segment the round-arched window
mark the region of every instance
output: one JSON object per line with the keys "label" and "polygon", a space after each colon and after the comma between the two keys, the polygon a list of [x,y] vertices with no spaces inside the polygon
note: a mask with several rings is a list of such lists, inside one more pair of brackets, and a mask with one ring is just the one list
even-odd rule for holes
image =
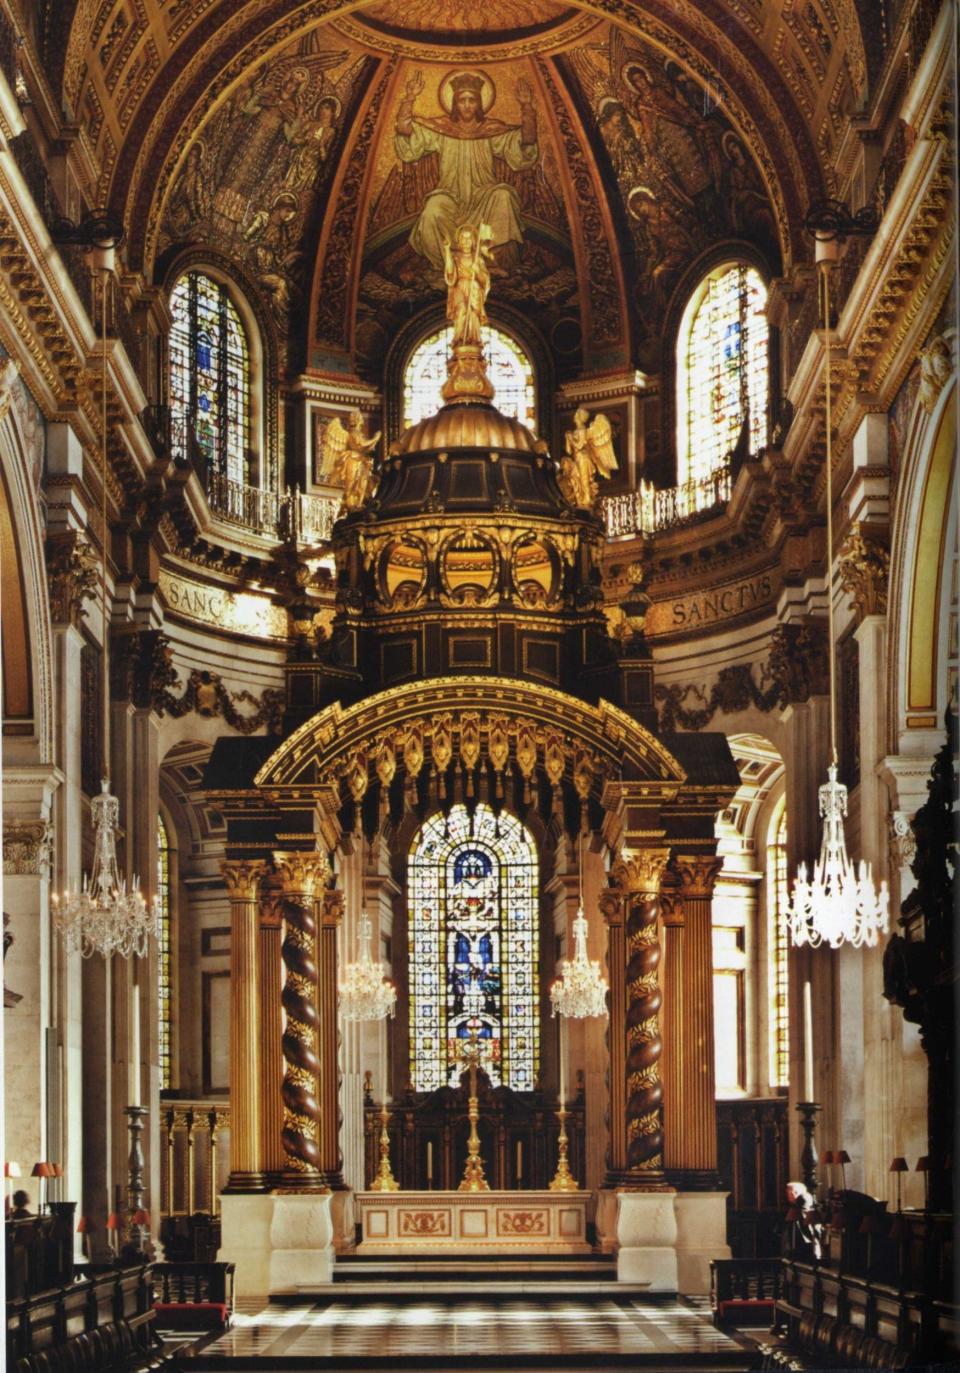
{"label": "round-arched window", "polygon": [[190,271],[178,280],[170,296],[172,323],[169,338],[170,396],[175,444],[185,458],[188,454],[191,431],[201,460],[207,470],[242,484],[248,481],[248,456],[251,442],[250,353],[247,337],[239,314],[224,285],[198,271]]}
{"label": "round-arched window", "polygon": [[[495,389],[494,404],[505,415],[534,429],[536,422],[536,400],[534,370],[531,360],[517,340],[501,329],[487,324],[481,330],[488,375]],[[405,428],[436,413],[444,403],[440,392],[447,375],[447,361],[450,354],[453,328],[449,325],[426,336],[413,350],[404,369],[403,382],[403,424]]]}
{"label": "round-arched window", "polygon": [[744,262],[719,265],[704,278],[690,298],[679,327],[677,359],[677,432],[678,486],[685,487],[708,482],[729,464],[731,454],[744,437],[752,454],[767,443],[768,381],[768,329],[765,312],[768,291],[758,271]]}

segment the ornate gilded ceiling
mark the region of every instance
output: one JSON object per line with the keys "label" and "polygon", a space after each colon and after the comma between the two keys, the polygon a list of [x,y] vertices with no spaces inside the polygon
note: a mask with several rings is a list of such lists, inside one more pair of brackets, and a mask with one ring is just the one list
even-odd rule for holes
{"label": "ornate gilded ceiling", "polygon": [[[644,0],[596,0],[588,7],[547,0],[500,0],[482,7],[462,0],[376,0],[364,6],[314,0],[77,0],[69,27],[65,0],[56,17],[64,36],[63,97],[81,123],[101,170],[101,190],[127,223],[130,266],[157,280],[182,251],[210,252],[235,265],[274,324],[288,365],[343,370],[346,356],[371,373],[406,322],[441,299],[436,243],[447,216],[475,208],[495,217],[501,273],[495,291],[502,308],[530,319],[550,348],[559,371],[636,365],[656,371],[659,327],[684,270],[715,243],[748,242],[776,274],[802,256],[801,213],[831,182],[830,158],[841,122],[854,107],[866,78],[866,55],[853,0]],[[482,122],[467,129],[453,111],[451,76],[474,72],[482,87]]]}

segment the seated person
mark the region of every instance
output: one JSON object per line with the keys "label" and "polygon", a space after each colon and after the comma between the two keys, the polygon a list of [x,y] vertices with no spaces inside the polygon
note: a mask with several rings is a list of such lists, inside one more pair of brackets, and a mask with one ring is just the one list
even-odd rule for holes
{"label": "seated person", "polygon": [[9,1219],[17,1219],[32,1218],[34,1214],[28,1208],[30,1197],[28,1193],[24,1190],[18,1190],[13,1193],[12,1200],[13,1205],[9,1215]]}

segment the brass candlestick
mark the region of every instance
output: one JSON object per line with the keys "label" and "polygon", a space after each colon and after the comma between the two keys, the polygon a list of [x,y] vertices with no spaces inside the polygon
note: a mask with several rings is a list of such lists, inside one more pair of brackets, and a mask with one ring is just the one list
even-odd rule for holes
{"label": "brass candlestick", "polygon": [[378,1173],[370,1186],[370,1191],[396,1192],[400,1190],[400,1185],[393,1176],[390,1163],[389,1148],[389,1136],[387,1126],[389,1118],[389,1114],[385,1101],[381,1107],[380,1116],[381,1126],[379,1141],[380,1157]]}
{"label": "brass candlestick", "polygon": [[558,1139],[558,1161],[556,1173],[549,1185],[550,1191],[571,1192],[579,1190],[579,1184],[570,1172],[568,1160],[568,1138],[565,1126],[569,1113],[562,1104],[557,1113],[560,1124],[560,1131]]}
{"label": "brass candlestick", "polygon": [[470,1082],[470,1093],[468,1101],[468,1117],[470,1124],[470,1132],[468,1140],[468,1154],[465,1165],[463,1178],[457,1190],[468,1192],[485,1192],[490,1190],[489,1185],[485,1179],[483,1164],[480,1155],[480,1140],[477,1130],[479,1115],[477,1089],[477,1068],[480,1057],[480,1048],[476,1025],[471,1023],[469,1044],[461,1050],[462,1059],[469,1066]]}

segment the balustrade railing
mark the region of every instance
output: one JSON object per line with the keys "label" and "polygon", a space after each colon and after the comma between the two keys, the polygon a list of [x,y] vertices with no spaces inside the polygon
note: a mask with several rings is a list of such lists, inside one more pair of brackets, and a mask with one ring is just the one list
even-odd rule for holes
{"label": "balustrade railing", "polygon": [[229,1127],[230,1113],[226,1102],[178,1101],[161,1101],[161,1143],[164,1159],[161,1180],[161,1213],[162,1217],[191,1216],[199,1212],[214,1216],[219,1213],[219,1189],[228,1176]]}
{"label": "balustrade railing", "polygon": [[732,488],[732,475],[730,467],[722,467],[705,479],[670,488],[658,489],[651,482],[642,481],[636,490],[604,498],[601,502],[608,538],[660,532],[716,511],[729,501]]}

